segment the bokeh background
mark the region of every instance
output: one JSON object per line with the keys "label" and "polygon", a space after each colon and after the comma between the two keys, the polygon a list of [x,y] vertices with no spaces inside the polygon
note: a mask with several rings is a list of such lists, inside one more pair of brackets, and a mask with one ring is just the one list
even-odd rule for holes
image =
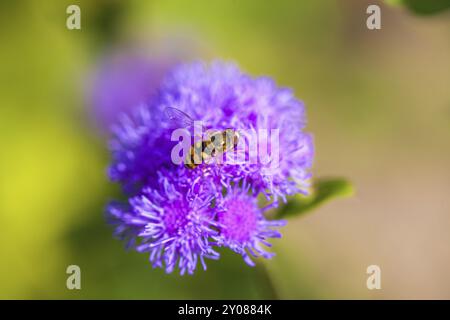
{"label": "bokeh background", "polygon": [[[395,5],[373,0],[273,1],[228,0],[208,1],[113,1],[30,1],[0,1],[0,298],[75,299],[85,298],[166,299],[224,298],[339,299],[353,298],[372,299],[450,298],[450,11],[424,15],[404,7],[401,0]],[[109,157],[104,133],[96,120],[91,97],[96,75],[105,58],[131,49],[143,56],[150,54],[164,60],[221,59],[236,61],[243,69],[254,75],[270,75],[281,85],[291,87],[306,104],[309,119],[308,130],[314,133],[317,151],[314,169],[315,176],[343,176],[353,181],[356,191],[354,198],[330,202],[307,215],[290,220],[281,240],[274,241],[277,257],[254,268],[247,267],[235,254],[226,254],[219,262],[211,261],[207,272],[198,272],[192,277],[165,274],[151,268],[145,255],[125,251],[122,243],[112,238],[112,230],[104,221],[103,209],[106,202],[119,194],[118,188],[107,181],[106,172]],[[371,31],[366,28],[366,9],[369,4],[379,4],[382,9],[382,30]],[[66,290],[66,269],[71,263],[81,266],[82,290]],[[380,265],[382,272],[382,290],[366,289],[366,267],[372,264]],[[67,30],[66,9],[71,3],[81,6],[81,30]]]}

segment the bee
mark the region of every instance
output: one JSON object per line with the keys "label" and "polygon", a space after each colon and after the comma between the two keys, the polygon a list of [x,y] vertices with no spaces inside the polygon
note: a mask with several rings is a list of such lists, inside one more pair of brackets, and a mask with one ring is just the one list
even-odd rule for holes
{"label": "bee", "polygon": [[[238,144],[240,136],[238,131],[231,128],[228,128],[224,130],[206,130],[206,139],[196,141],[190,148],[185,160],[185,166],[190,169],[194,169],[202,163],[204,162],[208,164],[212,162],[213,159],[219,155],[232,150],[235,150]],[[170,107],[167,107],[164,111],[167,118],[173,123],[184,128],[193,127],[195,124],[193,119],[189,115],[178,109]]]}

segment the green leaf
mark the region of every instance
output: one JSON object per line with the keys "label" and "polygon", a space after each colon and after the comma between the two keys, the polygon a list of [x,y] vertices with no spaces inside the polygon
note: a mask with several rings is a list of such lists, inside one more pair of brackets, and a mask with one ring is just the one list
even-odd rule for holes
{"label": "green leaf", "polygon": [[424,15],[428,15],[435,14],[450,8],[450,0],[386,0],[387,3],[398,5],[398,4],[406,6],[410,10],[417,14]]}
{"label": "green leaf", "polygon": [[294,217],[308,212],[326,202],[334,198],[343,197],[351,197],[354,193],[354,188],[350,182],[342,178],[322,178],[316,180],[313,184],[312,190],[309,196],[298,195],[288,199],[289,201],[282,207],[278,211],[275,217],[279,218]]}

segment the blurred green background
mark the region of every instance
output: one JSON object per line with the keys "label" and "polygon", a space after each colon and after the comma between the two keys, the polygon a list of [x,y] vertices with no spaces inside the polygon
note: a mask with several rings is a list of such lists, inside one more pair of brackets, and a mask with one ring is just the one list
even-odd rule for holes
{"label": "blurred green background", "polygon": [[[87,298],[206,298],[274,298],[291,299],[314,298],[361,298],[365,299],[406,298],[450,298],[450,199],[450,11],[424,16],[403,7],[400,0],[391,6],[378,1],[345,0],[303,1],[171,1],[65,1],[1,1],[0,9],[0,298],[74,299]],[[280,85],[292,87],[299,98],[305,101],[309,119],[308,130],[314,133],[317,151],[314,172],[316,176],[343,175],[354,182],[358,193],[352,199],[332,202],[303,217],[290,220],[281,240],[274,241],[275,258],[250,269],[235,254],[227,254],[218,262],[210,261],[208,272],[198,272],[192,277],[169,275],[151,268],[145,255],[125,251],[122,243],[112,238],[112,229],[104,223],[103,208],[108,199],[116,197],[120,190],[106,179],[108,155],[105,140],[93,124],[86,97],[90,76],[104,53],[136,44],[160,50],[185,50],[193,57],[207,59],[219,58],[238,62],[243,69],[254,75],[271,75]],[[382,9],[382,30],[371,31],[366,28],[366,9],[369,4],[379,4]],[[380,265],[382,272],[382,289],[370,291],[366,288],[366,267],[372,264]],[[71,263],[81,266],[81,290],[66,290],[66,269]],[[81,6],[81,30],[67,30],[66,9],[70,3]]]}

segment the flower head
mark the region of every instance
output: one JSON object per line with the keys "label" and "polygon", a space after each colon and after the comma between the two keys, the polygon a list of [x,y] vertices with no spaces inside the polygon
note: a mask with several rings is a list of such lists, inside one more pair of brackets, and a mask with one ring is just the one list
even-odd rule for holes
{"label": "flower head", "polygon": [[274,254],[264,251],[261,244],[271,248],[271,244],[267,242],[267,238],[280,238],[281,234],[272,228],[280,227],[285,225],[285,221],[281,220],[276,220],[270,221],[265,218],[263,212],[266,210],[258,208],[257,199],[251,194],[249,194],[249,186],[241,188],[233,187],[229,187],[225,196],[219,201],[217,219],[219,230],[218,244],[229,248],[242,256],[247,264],[254,267],[254,263],[250,258],[249,254],[255,257],[261,256],[265,258],[271,258]]}
{"label": "flower head", "polygon": [[[308,185],[314,152],[312,137],[302,130],[306,122],[305,112],[303,103],[295,98],[291,89],[278,88],[270,78],[265,77],[253,78],[241,72],[236,65],[222,62],[215,62],[209,65],[200,62],[181,66],[172,71],[163,83],[160,103],[165,107],[172,107],[177,108],[189,115],[194,119],[202,121],[205,128],[223,129],[232,128],[243,131],[256,132],[261,129],[266,130],[278,130],[279,135],[277,145],[268,145],[268,153],[272,151],[280,152],[279,162],[275,167],[269,162],[248,163],[225,165],[221,167],[220,178],[235,180],[244,179],[251,183],[252,188],[257,192],[262,192],[275,200],[301,192],[305,193]],[[243,150],[247,159],[249,158],[249,149]],[[231,180],[226,180],[223,184],[228,185]]]}
{"label": "flower head", "polygon": [[119,119],[112,128],[113,137],[110,142],[110,148],[112,156],[112,162],[109,168],[108,173],[111,180],[122,184],[124,191],[129,194],[137,193],[143,186],[152,187],[156,187],[158,182],[158,170],[167,166],[171,166],[171,162],[170,153],[174,143],[170,141],[170,132],[159,125],[162,121],[162,114],[156,110],[151,109],[148,105],[143,104],[131,114],[122,114]]}
{"label": "flower head", "polygon": [[116,236],[130,239],[130,244],[135,246],[137,251],[150,253],[150,261],[154,267],[165,268],[167,273],[171,273],[178,267],[181,274],[188,273],[192,275],[199,261],[206,270],[205,258],[217,259],[218,255],[212,248],[211,239],[218,234],[215,229],[214,212],[210,209],[211,198],[198,196],[189,200],[185,196],[185,191],[163,178],[160,189],[144,188],[142,194],[130,198],[128,206],[113,204],[108,209],[111,223],[116,225]]}

